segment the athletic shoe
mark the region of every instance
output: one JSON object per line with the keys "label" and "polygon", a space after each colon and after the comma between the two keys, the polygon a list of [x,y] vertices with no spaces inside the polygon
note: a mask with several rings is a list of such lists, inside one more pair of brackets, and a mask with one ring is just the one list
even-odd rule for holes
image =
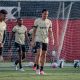
{"label": "athletic shoe", "polygon": [[33,67],[33,71],[36,71],[36,67]]}
{"label": "athletic shoe", "polygon": [[36,74],[40,75],[40,70],[38,68],[36,71]]}
{"label": "athletic shoe", "polygon": [[39,72],[41,73],[39,74],[44,75],[45,74],[43,70]]}
{"label": "athletic shoe", "polygon": [[25,69],[21,68],[18,70],[23,72],[24,70]]}

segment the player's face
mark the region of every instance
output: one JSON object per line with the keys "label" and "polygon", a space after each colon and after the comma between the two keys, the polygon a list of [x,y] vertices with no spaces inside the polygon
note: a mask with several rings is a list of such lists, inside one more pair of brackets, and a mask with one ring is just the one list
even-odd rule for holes
{"label": "player's face", "polygon": [[4,16],[1,12],[0,15],[0,21],[4,20],[3,19],[3,15]]}
{"label": "player's face", "polygon": [[17,21],[18,25],[22,25],[23,24],[23,20],[19,20]]}
{"label": "player's face", "polygon": [[6,14],[3,14],[3,20],[7,19],[6,18]]}
{"label": "player's face", "polygon": [[49,12],[48,11],[44,11],[42,14],[42,19],[47,19]]}

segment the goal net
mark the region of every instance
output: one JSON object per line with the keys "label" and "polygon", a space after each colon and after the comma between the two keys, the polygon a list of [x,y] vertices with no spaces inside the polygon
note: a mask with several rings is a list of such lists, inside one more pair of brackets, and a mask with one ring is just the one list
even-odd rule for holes
{"label": "goal net", "polygon": [[[15,0],[11,1],[0,1],[0,9],[6,9],[8,12],[8,16],[7,14],[8,20],[6,21],[7,25],[7,39],[6,37],[3,51],[3,55],[5,60],[9,60],[11,61],[15,60],[16,56],[16,52],[13,44],[12,49],[12,51],[10,52],[8,52],[8,45],[9,37],[11,33],[12,29],[15,24],[15,19],[18,17],[22,17],[24,21],[24,25],[28,28],[28,31],[32,28],[35,18],[37,18],[41,16],[41,14],[40,14],[42,10],[43,9],[45,8],[49,10],[49,17],[52,21],[53,25],[53,30],[55,42],[54,47],[51,43],[51,41],[49,41],[48,53],[47,58],[47,62],[51,62],[53,58],[52,54],[51,54],[53,50],[56,51],[57,57],[56,55],[57,60],[62,59],[63,59],[70,62],[71,61],[78,59],[80,59],[80,26],[79,28],[80,22],[80,1],[50,1],[30,1],[26,0],[20,1]],[[35,55],[31,53],[30,48],[29,50],[29,45],[28,47],[26,43],[27,48],[26,46],[26,60],[29,61],[34,61],[34,57]],[[13,43],[14,45],[14,41],[13,39]]]}

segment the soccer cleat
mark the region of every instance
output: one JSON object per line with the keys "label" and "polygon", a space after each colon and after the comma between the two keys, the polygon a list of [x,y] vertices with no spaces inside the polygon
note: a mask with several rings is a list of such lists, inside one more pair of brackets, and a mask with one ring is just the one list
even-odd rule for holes
{"label": "soccer cleat", "polygon": [[40,70],[38,68],[36,71],[36,74],[40,75]]}
{"label": "soccer cleat", "polygon": [[33,71],[36,71],[36,67],[33,67]]}
{"label": "soccer cleat", "polygon": [[23,72],[24,70],[25,69],[21,68],[18,70]]}
{"label": "soccer cleat", "polygon": [[45,74],[43,70],[39,72],[41,73],[39,74],[44,75]]}

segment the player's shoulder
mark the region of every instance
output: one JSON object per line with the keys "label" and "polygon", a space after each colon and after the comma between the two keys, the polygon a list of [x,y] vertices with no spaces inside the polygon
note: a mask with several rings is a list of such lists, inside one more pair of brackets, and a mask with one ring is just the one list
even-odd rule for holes
{"label": "player's shoulder", "polygon": [[51,20],[49,19],[46,20],[49,22],[51,22]]}
{"label": "player's shoulder", "polygon": [[5,31],[7,26],[6,24],[3,20],[0,25],[2,26]]}
{"label": "player's shoulder", "polygon": [[18,29],[18,25],[16,25],[12,27],[14,28],[12,29]]}
{"label": "player's shoulder", "polygon": [[38,18],[34,20],[36,21],[36,22],[41,20],[41,18]]}
{"label": "player's shoulder", "polygon": [[3,24],[6,24],[5,21],[2,21]]}
{"label": "player's shoulder", "polygon": [[27,27],[24,25],[22,25],[23,29],[27,30]]}
{"label": "player's shoulder", "polygon": [[5,21],[2,21],[2,24],[6,26],[6,25]]}
{"label": "player's shoulder", "polygon": [[47,19],[47,23],[51,25],[52,25],[52,21],[49,19]]}
{"label": "player's shoulder", "polygon": [[25,25],[22,25],[22,27],[27,28]]}
{"label": "player's shoulder", "polygon": [[16,25],[12,28],[14,28],[18,27],[18,25]]}

